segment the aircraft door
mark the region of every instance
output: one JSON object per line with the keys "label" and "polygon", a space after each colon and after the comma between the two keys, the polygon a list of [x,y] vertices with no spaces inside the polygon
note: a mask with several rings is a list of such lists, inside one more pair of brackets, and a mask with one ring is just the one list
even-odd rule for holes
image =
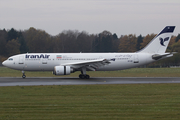
{"label": "aircraft door", "polygon": [[19,59],[19,64],[24,64],[24,60],[23,56],[20,56]]}
{"label": "aircraft door", "polygon": [[134,57],[134,63],[139,63],[139,59],[137,54],[135,54]]}

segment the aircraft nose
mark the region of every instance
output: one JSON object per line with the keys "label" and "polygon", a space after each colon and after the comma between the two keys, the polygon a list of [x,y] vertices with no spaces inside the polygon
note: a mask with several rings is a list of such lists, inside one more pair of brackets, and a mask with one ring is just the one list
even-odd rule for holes
{"label": "aircraft nose", "polygon": [[5,60],[2,64],[4,66],[6,66],[6,62],[7,63]]}

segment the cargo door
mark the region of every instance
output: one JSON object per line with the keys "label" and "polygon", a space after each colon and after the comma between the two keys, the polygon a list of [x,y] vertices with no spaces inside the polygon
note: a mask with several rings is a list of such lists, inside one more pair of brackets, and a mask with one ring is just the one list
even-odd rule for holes
{"label": "cargo door", "polygon": [[134,63],[139,63],[139,59],[137,54],[135,54],[134,57]]}

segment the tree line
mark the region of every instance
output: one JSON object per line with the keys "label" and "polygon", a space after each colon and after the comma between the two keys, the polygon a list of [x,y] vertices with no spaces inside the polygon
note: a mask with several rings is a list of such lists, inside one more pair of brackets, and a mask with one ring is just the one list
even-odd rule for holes
{"label": "tree line", "polygon": [[[108,31],[104,31],[98,34],[90,34],[85,31],[80,32],[77,30],[69,30],[63,31],[57,35],[53,36],[42,30],[31,27],[27,30],[21,31],[23,30],[17,30],[13,28],[9,30],[0,30],[0,61],[2,61],[8,57],[16,54],[25,53],[77,53],[81,52],[85,53],[94,52],[92,53],[99,52],[134,52],[139,50],[146,46],[149,42],[151,40],[155,37],[156,34],[149,34],[145,36],[141,35],[137,36],[133,34],[117,36],[116,33],[112,34],[112,33]],[[169,52],[177,52],[174,57],[158,62],[151,64],[151,66],[159,66],[176,65],[180,65],[180,34],[176,35],[178,36],[172,36],[170,43],[167,50]]]}

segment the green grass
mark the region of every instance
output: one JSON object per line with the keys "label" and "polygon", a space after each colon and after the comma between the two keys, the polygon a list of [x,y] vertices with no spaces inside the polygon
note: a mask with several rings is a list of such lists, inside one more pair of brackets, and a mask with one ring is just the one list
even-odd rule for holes
{"label": "green grass", "polygon": [[[0,87],[0,120],[9,120],[13,119],[22,120],[26,119],[33,120],[47,119],[52,120],[66,119],[101,120],[109,119],[126,120],[151,120],[162,119],[167,120],[172,119],[176,120],[180,119],[180,84],[132,84],[128,85],[83,85],[65,86],[24,86],[4,87]],[[106,72],[87,72],[92,77],[180,77],[180,68],[135,68],[127,70]],[[4,67],[0,67],[0,77],[21,77],[22,74],[21,71],[14,70]],[[58,77],[49,72],[26,72],[27,77]],[[66,77],[76,77],[81,73],[77,72]]]}
{"label": "green grass", "polygon": [[85,85],[63,86],[30,86],[0,87],[0,119],[5,120],[15,119],[19,120],[23,120],[27,119],[30,120],[34,119],[35,120],[45,119],[54,120],[64,119],[68,119],[101,120],[112,119],[121,120],[155,120],[159,119],[160,120],[176,120],[180,119],[180,84],[132,84],[130,85]]}
{"label": "green grass", "polygon": [[[91,71],[86,73],[88,74],[92,77],[180,77],[180,68],[131,68],[133,69],[129,69],[120,71],[97,71],[93,72]],[[51,73],[53,72],[28,72],[27,70],[26,75],[28,77],[78,77],[80,73],[81,72],[77,72],[70,74],[72,75],[60,76],[56,76]],[[21,77],[22,75],[21,71],[14,70],[4,67],[0,67],[0,77]]]}

